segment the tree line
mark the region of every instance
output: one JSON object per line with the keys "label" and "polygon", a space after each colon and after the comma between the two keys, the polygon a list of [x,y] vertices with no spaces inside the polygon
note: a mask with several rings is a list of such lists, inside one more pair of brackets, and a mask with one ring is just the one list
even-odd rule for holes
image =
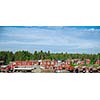
{"label": "tree line", "polygon": [[34,51],[34,53],[30,53],[29,51],[18,51],[14,53],[11,51],[0,51],[0,61],[3,61],[5,65],[6,64],[9,64],[9,62],[18,60],[22,61],[31,60],[38,60],[42,59],[43,60],[47,59],[52,60],[60,60],[75,59],[82,59],[80,60],[90,59],[93,63],[97,60],[99,59],[100,61],[100,53],[96,54],[81,54],[75,53],[77,54],[66,53],[68,52],[64,53],[52,53],[49,51],[45,52],[41,50],[42,51]]}

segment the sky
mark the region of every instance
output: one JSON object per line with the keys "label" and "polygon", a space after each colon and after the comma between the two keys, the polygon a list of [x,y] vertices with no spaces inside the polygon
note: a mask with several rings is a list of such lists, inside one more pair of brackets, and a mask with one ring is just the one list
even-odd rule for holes
{"label": "sky", "polygon": [[57,53],[61,52],[76,53],[88,53],[92,54],[96,53],[100,53],[100,26],[0,26],[0,51],[12,51],[14,52],[20,50],[26,50],[32,52],[36,51],[35,50],[39,51],[41,50],[46,51],[50,50],[52,52]]}

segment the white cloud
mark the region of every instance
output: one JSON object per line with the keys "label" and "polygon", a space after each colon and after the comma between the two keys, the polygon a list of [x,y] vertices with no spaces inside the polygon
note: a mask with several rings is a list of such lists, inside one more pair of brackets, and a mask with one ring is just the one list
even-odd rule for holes
{"label": "white cloud", "polygon": [[[8,43],[9,47],[11,45],[9,44],[17,46],[16,45],[16,44],[21,45],[41,45],[58,46],[64,46],[75,49],[82,49],[95,48],[100,49],[100,40],[93,39],[96,34],[98,36],[95,38],[99,38],[100,34],[99,35],[100,31],[100,30],[95,29],[91,28],[93,29],[84,29],[68,28],[64,28],[64,29],[61,27],[56,27],[56,28],[51,30],[47,28],[48,29],[41,28],[43,29],[35,28],[14,28],[16,27],[11,28],[7,27],[9,28],[6,28],[6,30],[3,34],[4,38],[1,40],[0,41],[0,45],[7,45]],[[5,40],[5,37],[6,37],[11,40]],[[53,28],[52,26],[48,28]],[[87,40],[86,38],[87,36]]]}

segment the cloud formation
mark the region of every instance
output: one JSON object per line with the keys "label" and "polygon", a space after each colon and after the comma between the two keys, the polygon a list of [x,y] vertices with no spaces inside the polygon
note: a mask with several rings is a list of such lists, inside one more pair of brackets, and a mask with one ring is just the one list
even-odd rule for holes
{"label": "cloud formation", "polygon": [[[37,27],[39,26],[33,27],[34,26],[23,27],[19,27],[15,26],[17,27],[0,27],[0,30],[4,30],[2,31],[0,31],[0,46],[1,50],[7,50],[7,48],[9,48],[8,50],[16,50],[13,48],[20,49],[26,49],[30,51],[31,51],[31,48],[35,48],[34,47],[39,50],[39,49],[48,50],[49,48],[53,50],[50,51],[61,52],[67,52],[65,51],[70,50],[70,52],[73,52],[73,50],[77,50],[75,51],[78,52],[84,53],[83,50],[91,50],[91,54],[94,49],[95,54],[96,53],[100,51],[100,28],[90,27],[91,28],[83,27],[85,28],[76,27],[58,26],[47,26],[41,27],[43,26]],[[39,47],[40,45],[40,49]],[[87,53],[89,53],[88,51]],[[22,47],[24,48],[21,48]]]}

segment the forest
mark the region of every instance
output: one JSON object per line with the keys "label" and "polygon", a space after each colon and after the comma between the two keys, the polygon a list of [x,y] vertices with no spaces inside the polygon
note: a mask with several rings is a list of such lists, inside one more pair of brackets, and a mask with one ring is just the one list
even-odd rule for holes
{"label": "forest", "polygon": [[100,53],[96,54],[84,54],[74,53],[76,54],[70,53],[65,52],[67,53],[52,53],[49,51],[45,52],[41,50],[42,51],[35,51],[32,53],[28,52],[30,51],[26,51],[22,50],[24,51],[16,51],[15,53],[11,51],[0,51],[0,61],[3,61],[5,65],[6,64],[9,64],[9,62],[18,60],[22,61],[31,60],[38,60],[42,59],[43,60],[47,59],[52,60],[60,60],[75,59],[82,59],[80,60],[90,59],[91,61],[91,63],[93,63],[97,60],[100,60]]}

